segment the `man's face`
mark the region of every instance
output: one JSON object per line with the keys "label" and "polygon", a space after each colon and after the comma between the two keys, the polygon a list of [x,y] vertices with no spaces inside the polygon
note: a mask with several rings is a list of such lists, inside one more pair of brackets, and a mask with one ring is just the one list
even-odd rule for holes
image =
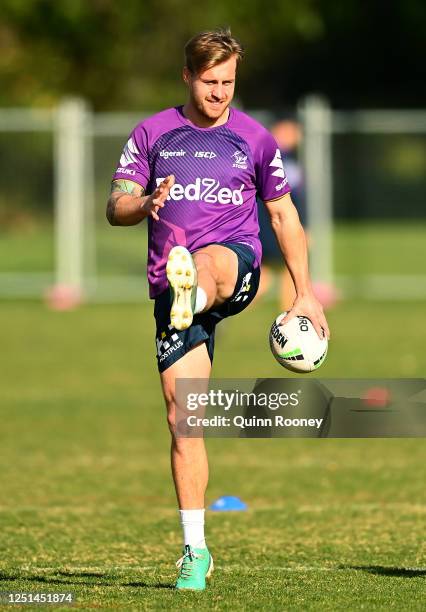
{"label": "man's face", "polygon": [[228,60],[213,67],[199,74],[192,74],[185,66],[183,74],[184,81],[188,85],[191,103],[201,115],[210,120],[214,121],[220,118],[224,114],[232,100],[234,93],[237,61],[235,55]]}

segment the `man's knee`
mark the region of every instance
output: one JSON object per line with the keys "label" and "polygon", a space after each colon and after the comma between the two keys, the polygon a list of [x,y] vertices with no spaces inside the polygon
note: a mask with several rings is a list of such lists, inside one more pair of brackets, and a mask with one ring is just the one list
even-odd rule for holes
{"label": "man's knee", "polygon": [[180,403],[183,398],[180,401],[176,393],[176,380],[180,378],[195,378],[200,379],[200,391],[205,392],[205,388],[208,386],[206,382],[210,376],[211,368],[211,361],[207,349],[205,340],[203,339],[193,347],[182,357],[178,359],[175,363],[160,374],[163,394],[166,406],[168,424],[171,434],[175,437],[175,428],[186,415],[186,407]]}
{"label": "man's knee", "polygon": [[[175,391],[169,388],[165,388],[167,389],[163,389],[164,397],[166,405],[167,417],[167,422],[169,430],[175,444],[179,441],[180,438],[176,436],[176,423],[177,419],[176,417],[178,410],[176,396]],[[182,415],[182,412],[179,413]]]}
{"label": "man's knee", "polygon": [[170,401],[166,401],[167,413],[167,422],[170,433],[172,437],[172,441],[174,448],[180,451],[185,449],[188,439],[184,437],[176,436],[176,412],[177,412],[175,400],[171,399]]}
{"label": "man's knee", "polygon": [[219,305],[233,293],[238,276],[238,258],[235,252],[228,248],[221,245],[209,245],[201,249],[194,254],[194,259],[200,279],[205,283],[207,278],[210,278],[215,288],[214,302]]}
{"label": "man's knee", "polygon": [[219,271],[213,254],[209,253],[204,250],[199,250],[194,255],[194,260],[197,270],[198,275],[202,275],[203,273],[207,273],[212,278],[215,283],[217,283],[219,278]]}

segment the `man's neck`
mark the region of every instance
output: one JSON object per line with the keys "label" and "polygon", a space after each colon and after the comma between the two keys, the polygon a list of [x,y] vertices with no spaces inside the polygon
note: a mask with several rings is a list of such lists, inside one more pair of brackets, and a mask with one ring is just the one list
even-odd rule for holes
{"label": "man's neck", "polygon": [[230,113],[229,107],[227,107],[223,114],[219,118],[215,119],[211,119],[202,114],[189,102],[183,106],[182,111],[185,117],[192,123],[196,126],[203,128],[216,127],[224,124],[228,121]]}

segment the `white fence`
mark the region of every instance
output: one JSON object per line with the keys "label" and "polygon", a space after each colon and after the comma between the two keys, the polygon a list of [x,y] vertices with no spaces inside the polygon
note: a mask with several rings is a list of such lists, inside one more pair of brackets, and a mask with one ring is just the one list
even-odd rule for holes
{"label": "white fence", "polygon": [[[146,283],[140,275],[122,272],[105,276],[99,273],[97,252],[96,209],[105,207],[108,185],[105,185],[105,197],[95,205],[95,162],[94,143],[106,138],[119,137],[123,143],[130,130],[144,116],[125,113],[92,113],[83,100],[67,98],[56,110],[0,109],[0,133],[34,133],[47,132],[53,134],[52,162],[54,167],[54,222],[51,227],[54,234],[54,270],[44,272],[4,271],[0,273],[0,297],[31,297],[40,295],[50,286],[70,287],[90,300],[105,301],[141,299],[145,295]],[[355,133],[364,134],[426,134],[426,111],[368,111],[348,112],[332,111],[323,99],[312,96],[305,99],[298,110],[304,133],[304,143],[301,157],[304,169],[309,228],[312,236],[311,271],[314,280],[336,284],[348,295],[373,298],[391,298],[400,297],[416,299],[426,297],[426,274],[385,275],[369,274],[355,280],[349,275],[336,275],[333,251],[334,218],[333,207],[333,172],[332,137],[337,134]],[[266,112],[259,111],[252,113],[267,122],[272,116]],[[118,159],[120,148],[114,153]]]}
{"label": "white fence", "polygon": [[411,275],[408,269],[405,275],[368,275],[354,283],[350,277],[335,277],[333,261],[333,194],[332,137],[336,134],[381,134],[385,135],[406,134],[426,135],[426,111],[373,110],[350,112],[332,111],[324,99],[316,96],[309,96],[301,106],[299,116],[304,129],[303,164],[306,178],[307,202],[309,225],[313,240],[313,250],[311,261],[311,275],[315,281],[336,282],[345,295],[362,295],[370,298],[393,299],[403,296],[409,299],[417,299],[426,296],[426,268],[424,276]]}

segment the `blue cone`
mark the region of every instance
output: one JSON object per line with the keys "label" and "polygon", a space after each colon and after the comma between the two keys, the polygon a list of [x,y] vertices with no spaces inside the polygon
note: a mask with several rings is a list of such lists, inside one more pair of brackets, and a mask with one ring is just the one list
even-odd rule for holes
{"label": "blue cone", "polygon": [[210,505],[209,509],[215,511],[243,511],[247,510],[247,506],[239,497],[226,495],[219,498]]}

